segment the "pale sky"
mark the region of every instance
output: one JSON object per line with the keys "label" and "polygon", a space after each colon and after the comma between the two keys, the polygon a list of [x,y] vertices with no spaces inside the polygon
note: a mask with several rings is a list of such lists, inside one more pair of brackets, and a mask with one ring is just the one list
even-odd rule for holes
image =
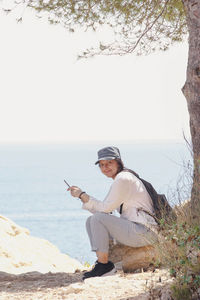
{"label": "pale sky", "polygon": [[0,14],[0,38],[1,42],[0,53],[0,143],[9,142],[56,142],[103,141],[125,141],[165,139],[178,139],[183,140],[182,130],[189,136],[188,114],[186,100],[182,94],[181,89],[185,82],[187,58],[187,43],[181,44],[172,47],[169,51],[146,56],[136,57],[134,54],[122,57],[97,57],[86,60],[77,61],[76,57],[81,50],[96,44],[100,38],[109,33],[103,32],[96,34],[83,33],[69,34],[63,27],[50,25],[43,20],[35,19],[25,13],[23,24],[17,24],[13,16],[7,16]]}

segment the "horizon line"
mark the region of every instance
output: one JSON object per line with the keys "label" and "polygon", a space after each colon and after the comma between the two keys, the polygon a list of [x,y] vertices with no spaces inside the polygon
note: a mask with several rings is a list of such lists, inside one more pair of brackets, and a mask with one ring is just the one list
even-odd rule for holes
{"label": "horizon line", "polygon": [[[129,144],[148,143],[175,143],[186,143],[186,142],[183,137],[182,139],[178,138],[170,139],[142,139],[122,140],[118,139],[102,140],[88,140],[82,141],[84,140],[77,141],[79,140],[59,141],[0,141],[0,146],[9,145],[45,145],[60,145],[85,144],[105,144],[112,143],[125,144]],[[189,138],[188,140],[189,144],[191,142],[191,138]]]}

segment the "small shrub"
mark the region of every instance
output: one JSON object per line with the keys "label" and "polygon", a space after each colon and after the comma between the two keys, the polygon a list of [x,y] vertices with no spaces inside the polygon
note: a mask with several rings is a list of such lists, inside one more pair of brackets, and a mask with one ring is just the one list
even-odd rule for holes
{"label": "small shrub", "polygon": [[[177,200],[178,198],[178,204],[174,207],[177,217],[176,221],[170,220],[172,221],[168,224],[163,220],[161,228],[160,238],[157,247],[160,263],[169,269],[171,275],[174,279],[173,284],[171,287],[173,299],[180,300],[200,300],[200,214],[197,213],[194,221],[194,214],[189,200],[184,202],[184,199],[189,199],[191,192],[193,172],[191,162],[183,165],[184,172],[178,181],[176,190],[173,194],[173,198]],[[196,209],[196,211],[200,211],[200,199],[198,199],[197,204],[199,205]],[[199,185],[197,189],[199,193]]]}
{"label": "small shrub", "polygon": [[198,295],[198,290],[200,286],[200,226],[190,224],[185,222],[183,223],[178,223],[178,222],[170,225],[166,225],[162,232],[162,237],[157,247],[161,264],[169,268],[170,274],[174,279],[174,283],[172,287],[173,297],[177,300],[184,300],[196,299],[192,298],[195,294]]}
{"label": "small shrub", "polygon": [[91,267],[90,263],[86,261],[87,262],[84,262],[83,266],[86,268],[90,268]]}

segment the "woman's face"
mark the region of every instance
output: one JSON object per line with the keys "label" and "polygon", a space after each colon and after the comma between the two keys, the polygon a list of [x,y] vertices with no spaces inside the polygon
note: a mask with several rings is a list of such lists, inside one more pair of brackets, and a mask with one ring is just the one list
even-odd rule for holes
{"label": "woman's face", "polygon": [[99,166],[101,170],[102,173],[108,177],[112,178],[114,179],[118,172],[118,167],[119,169],[117,161],[113,159],[114,160],[102,160],[99,162]]}

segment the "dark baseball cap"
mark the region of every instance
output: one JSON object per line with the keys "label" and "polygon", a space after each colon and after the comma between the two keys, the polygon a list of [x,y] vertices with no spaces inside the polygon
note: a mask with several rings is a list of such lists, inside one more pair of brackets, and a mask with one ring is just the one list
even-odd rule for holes
{"label": "dark baseball cap", "polygon": [[100,149],[98,152],[98,162],[97,160],[95,164],[98,164],[100,160],[108,160],[119,159],[121,160],[120,152],[118,148],[116,147],[107,147]]}

